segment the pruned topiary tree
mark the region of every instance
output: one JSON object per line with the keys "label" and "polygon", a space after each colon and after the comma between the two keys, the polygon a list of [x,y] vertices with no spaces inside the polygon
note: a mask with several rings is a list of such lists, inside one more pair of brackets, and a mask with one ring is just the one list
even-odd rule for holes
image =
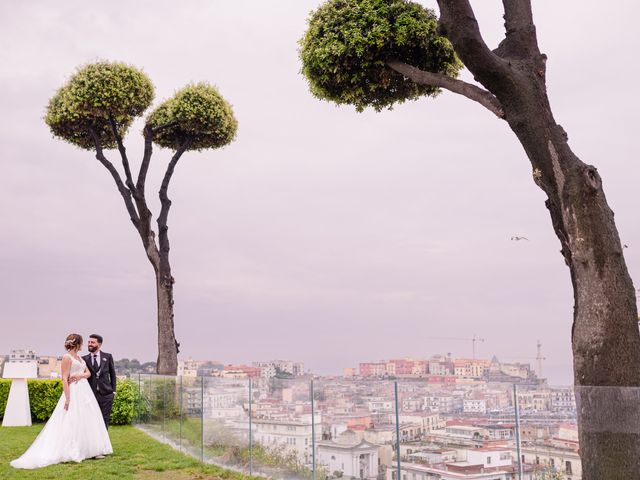
{"label": "pruned topiary tree", "polygon": [[[132,169],[123,140],[134,119],[140,116],[150,107],[154,97],[154,88],[150,80],[142,71],[123,63],[103,61],[82,66],[51,99],[46,112],[45,121],[55,136],[82,149],[95,151],[96,158],[110,173],[124,202],[130,219],[140,238],[147,257],[154,269],[157,295],[158,349],[157,372],[163,374],[176,374],[178,346],[174,333],[173,294],[173,279],[169,258],[168,218],[171,202],[168,196],[168,188],[177,163],[186,151],[221,148],[233,141],[237,130],[237,123],[231,107],[213,86],[203,83],[189,85],[161,104],[148,115],[143,131],[144,151],[137,176],[133,176]],[[153,144],[171,149],[174,153],[168,165],[159,190],[161,209],[157,220],[158,242],[151,223],[152,213],[148,207],[145,190],[147,174],[151,161]],[[107,149],[118,149],[121,158],[124,174],[124,180],[117,168],[104,154]]]}
{"label": "pruned topiary tree", "polygon": [[[403,0],[329,0],[311,14],[307,32],[299,43],[303,70],[314,96],[337,103],[354,105],[358,111],[370,106],[377,110],[423,96],[435,96],[443,89],[462,95],[482,105],[509,126],[521,143],[531,163],[533,180],[547,195],[546,203],[574,289],[574,311],[572,343],[584,480],[635,478],[640,470],[639,390],[618,387],[640,387],[640,339],[635,291],[627,269],[613,214],[607,203],[600,178],[596,168],[581,161],[569,147],[567,133],[554,119],[546,90],[546,56],[539,51],[530,0],[504,0],[505,37],[493,51],[484,42],[469,0],[437,0],[441,16],[415,3]],[[478,83],[469,83],[455,78],[462,63]]]}

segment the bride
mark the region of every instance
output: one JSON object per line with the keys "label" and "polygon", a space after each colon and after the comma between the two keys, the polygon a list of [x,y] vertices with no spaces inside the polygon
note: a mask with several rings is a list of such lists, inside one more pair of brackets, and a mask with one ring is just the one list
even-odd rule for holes
{"label": "bride", "polygon": [[67,351],[62,360],[62,378],[63,392],[48,422],[27,451],[19,458],[11,462],[12,468],[33,469],[64,462],[80,462],[84,459],[111,454],[112,448],[99,406],[87,380],[90,373],[83,359],[78,355],[83,343],[82,337],[78,334],[69,334],[64,345]]}

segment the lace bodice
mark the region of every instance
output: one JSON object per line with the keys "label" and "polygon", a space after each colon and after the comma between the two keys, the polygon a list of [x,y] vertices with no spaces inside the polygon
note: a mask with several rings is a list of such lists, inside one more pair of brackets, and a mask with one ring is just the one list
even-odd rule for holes
{"label": "lace bodice", "polygon": [[86,364],[82,358],[78,359],[74,358],[71,354],[65,354],[68,355],[70,359],[71,357],[71,364],[70,375],[78,375],[84,372],[85,368],[86,368]]}

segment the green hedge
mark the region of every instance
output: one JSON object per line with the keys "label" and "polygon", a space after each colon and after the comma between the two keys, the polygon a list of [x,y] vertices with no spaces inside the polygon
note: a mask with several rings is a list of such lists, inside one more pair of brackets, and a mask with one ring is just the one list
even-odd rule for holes
{"label": "green hedge", "polygon": [[0,420],[3,418],[11,383],[11,380],[4,379],[0,379]]}
{"label": "green hedge", "polygon": [[30,407],[33,422],[45,422],[51,415],[63,391],[61,380],[29,380],[28,384]]}
{"label": "green hedge", "polygon": [[[62,384],[60,379],[46,380],[28,380],[31,415],[34,422],[45,422],[50,417],[62,393]],[[117,381],[117,388],[112,411],[111,424],[116,425],[131,424],[136,412],[135,408],[137,393],[137,385],[131,380]],[[3,417],[11,382],[12,381],[3,379],[0,382],[0,421]]]}

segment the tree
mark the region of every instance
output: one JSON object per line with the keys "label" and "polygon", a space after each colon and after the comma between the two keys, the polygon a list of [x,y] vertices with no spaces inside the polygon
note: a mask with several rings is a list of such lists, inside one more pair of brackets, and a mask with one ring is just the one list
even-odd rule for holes
{"label": "tree", "polygon": [[[300,41],[302,68],[314,96],[340,104],[354,105],[358,111],[370,106],[377,110],[420,96],[436,96],[442,88],[462,95],[480,104],[508,124],[521,143],[532,166],[533,181],[545,192],[552,225],[561,245],[561,252],[569,269],[574,292],[572,343],[584,480],[635,478],[640,468],[640,431],[636,428],[638,415],[638,389],[618,388],[640,386],[640,343],[634,287],[626,266],[613,214],[606,201],[601,179],[596,168],[581,161],[569,147],[567,133],[554,119],[546,91],[546,56],[539,51],[530,0],[504,0],[505,37],[493,51],[484,42],[469,0],[438,0],[440,15],[415,3],[402,0],[329,0],[310,15],[307,32]],[[462,64],[469,70],[478,84],[455,79]],[[611,422],[608,412],[614,412],[615,426]]]}
{"label": "tree", "polygon": [[[123,140],[134,119],[144,113],[150,106],[154,97],[154,88],[148,77],[140,70],[122,63],[104,61],[82,66],[50,100],[45,119],[54,136],[85,150],[95,151],[96,158],[110,173],[124,202],[129,217],[142,242],[145,253],[154,270],[157,296],[158,350],[157,372],[163,374],[176,374],[179,344],[175,339],[173,304],[173,279],[169,258],[168,217],[172,201],[168,198],[168,188],[176,166],[183,154],[188,151],[220,148],[234,141],[237,129],[237,122],[230,106],[215,88],[205,83],[191,84],[180,90],[171,98],[163,102],[147,116],[143,131],[144,151],[135,181]],[[157,220],[158,242],[151,224],[152,214],[148,206],[145,189],[147,175],[153,152],[153,143],[174,151],[165,173],[159,191],[161,209]],[[121,158],[124,174],[124,181],[115,165],[104,155],[107,149],[117,149]]]}

